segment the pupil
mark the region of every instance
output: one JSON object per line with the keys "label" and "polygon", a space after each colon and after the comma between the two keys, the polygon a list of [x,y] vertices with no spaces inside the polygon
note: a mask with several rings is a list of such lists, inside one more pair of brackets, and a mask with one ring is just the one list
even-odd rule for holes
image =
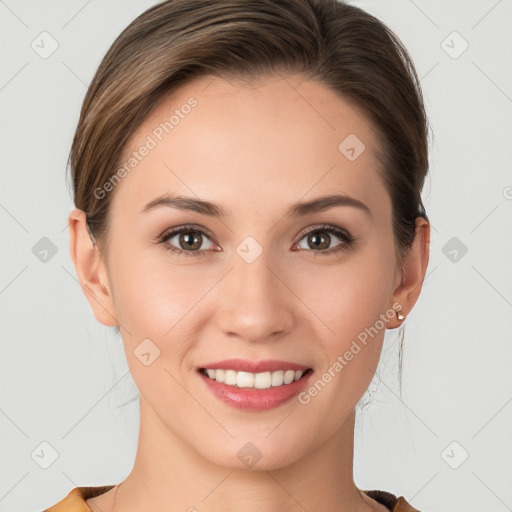
{"label": "pupil", "polygon": [[183,235],[182,238],[184,238],[187,245],[192,248],[196,248],[194,246],[199,240],[198,236],[186,234],[188,235]]}
{"label": "pupil", "polygon": [[[314,244],[317,248],[322,245],[321,239],[324,238],[324,239],[327,238],[322,236],[324,235],[314,234],[312,236],[311,234],[311,239],[313,242],[313,246]],[[324,247],[320,247],[322,248],[325,248],[325,244],[324,242]],[[316,243],[319,241],[320,241],[320,243]],[[328,241],[327,244],[328,246]]]}

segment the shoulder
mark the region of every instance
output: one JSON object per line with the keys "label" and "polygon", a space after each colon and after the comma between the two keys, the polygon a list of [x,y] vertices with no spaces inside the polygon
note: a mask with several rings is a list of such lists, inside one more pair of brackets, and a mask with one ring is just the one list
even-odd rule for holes
{"label": "shoulder", "polygon": [[379,503],[385,506],[392,512],[421,512],[409,504],[403,496],[398,497],[390,492],[381,490],[360,490],[370,497]]}
{"label": "shoulder", "polygon": [[87,499],[101,495],[114,487],[114,485],[107,485],[109,486],[85,487],[77,487],[71,490],[65,498],[53,506],[44,510],[43,512],[92,512],[86,502]]}

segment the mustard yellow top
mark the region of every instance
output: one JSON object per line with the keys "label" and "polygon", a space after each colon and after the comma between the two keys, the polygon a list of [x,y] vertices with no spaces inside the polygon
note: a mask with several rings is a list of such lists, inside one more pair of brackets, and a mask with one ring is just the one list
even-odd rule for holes
{"label": "mustard yellow top", "polygon": [[[92,512],[90,508],[85,501],[90,498],[98,496],[110,490],[115,485],[95,487],[77,487],[70,491],[66,497],[55,505],[42,512]],[[397,497],[393,494],[389,492],[380,490],[361,490],[367,495],[379,503],[384,505],[392,512],[421,512],[413,507],[407,502],[403,496]]]}

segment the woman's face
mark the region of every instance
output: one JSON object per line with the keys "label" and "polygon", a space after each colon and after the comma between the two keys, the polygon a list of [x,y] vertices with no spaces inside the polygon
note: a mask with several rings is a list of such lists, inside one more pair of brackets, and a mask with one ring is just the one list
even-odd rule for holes
{"label": "woman's face", "polygon": [[[182,441],[213,463],[240,468],[240,450],[262,454],[257,467],[266,469],[290,464],[334,436],[351,413],[370,383],[380,355],[385,328],[396,328],[394,304],[401,278],[395,257],[390,198],[377,171],[376,136],[367,118],[319,82],[278,75],[245,87],[210,77],[187,84],[160,105],[132,136],[123,161],[128,163],[119,182],[96,192],[98,196],[112,194],[108,257],[105,267],[111,301],[100,308],[95,300],[90,302],[99,320],[105,308],[111,310],[120,325],[128,364],[150,419],[141,420]],[[293,363],[310,369],[287,396],[286,383],[263,391],[216,383],[201,372],[201,368],[214,369],[230,358],[251,362],[278,361],[274,366],[254,368],[258,374],[290,369]],[[297,207],[327,195],[342,195],[353,199],[319,208]],[[272,373],[256,379],[262,387],[281,378]],[[177,203],[154,202],[164,196],[188,198]],[[197,200],[217,207],[193,206]],[[182,233],[164,235],[188,225]],[[251,375],[234,375],[242,381]]]}

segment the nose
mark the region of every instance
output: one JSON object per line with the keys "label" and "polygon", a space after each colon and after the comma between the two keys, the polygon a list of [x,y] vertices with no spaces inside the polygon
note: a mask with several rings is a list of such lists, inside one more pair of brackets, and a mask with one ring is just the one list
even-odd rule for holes
{"label": "nose", "polygon": [[249,263],[235,253],[233,257],[233,268],[224,278],[220,284],[219,294],[222,298],[221,305],[216,316],[219,329],[226,335],[238,337],[249,342],[261,342],[285,335],[293,329],[295,320],[294,311],[298,310],[295,296],[287,286],[287,279],[285,273],[274,265],[264,251],[253,261]]}

